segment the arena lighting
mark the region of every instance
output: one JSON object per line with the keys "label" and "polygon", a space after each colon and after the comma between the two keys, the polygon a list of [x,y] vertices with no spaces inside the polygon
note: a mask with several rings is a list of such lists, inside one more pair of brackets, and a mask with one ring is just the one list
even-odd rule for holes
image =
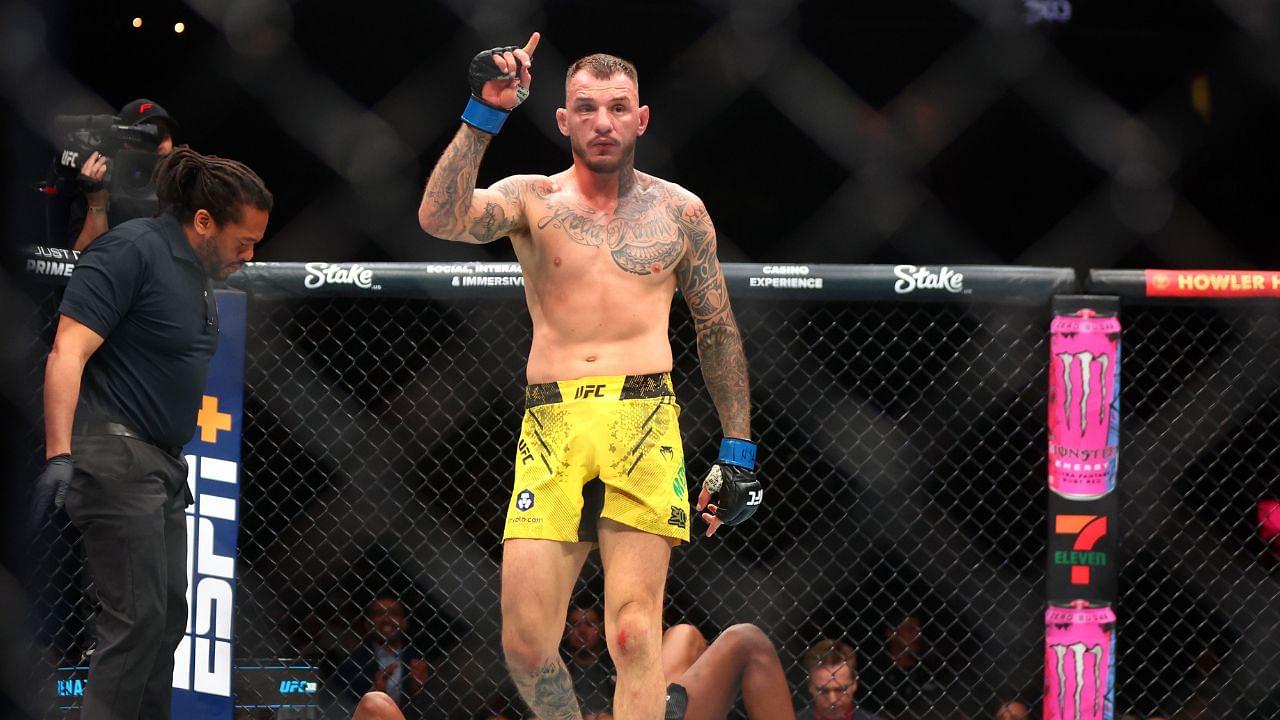
{"label": "arena lighting", "polygon": [[141,28],[143,23],[142,18],[140,17],[133,17],[131,24],[133,28]]}
{"label": "arena lighting", "polygon": [[182,22],[177,22],[174,26],[174,32],[180,34],[185,31],[185,24]]}

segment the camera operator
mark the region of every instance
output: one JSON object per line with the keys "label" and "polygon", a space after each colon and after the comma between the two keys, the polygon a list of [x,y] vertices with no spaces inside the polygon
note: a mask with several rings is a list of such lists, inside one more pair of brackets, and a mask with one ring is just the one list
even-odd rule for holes
{"label": "camera operator", "polygon": [[[61,158],[55,160],[63,182],[57,182],[59,193],[68,199],[66,236],[74,250],[83,251],[92,241],[112,227],[130,219],[153,216],[156,212],[156,198],[150,175],[155,160],[168,154],[173,149],[173,134],[177,124],[163,107],[149,99],[137,99],[124,106],[112,125],[106,128],[101,139],[94,137],[98,150],[80,145],[73,157],[77,159],[86,154],[74,179],[67,183],[68,152],[64,151]],[[120,127],[148,129],[155,128],[153,132],[137,138],[112,137],[112,131]],[[114,200],[110,194],[115,187],[122,190]]]}

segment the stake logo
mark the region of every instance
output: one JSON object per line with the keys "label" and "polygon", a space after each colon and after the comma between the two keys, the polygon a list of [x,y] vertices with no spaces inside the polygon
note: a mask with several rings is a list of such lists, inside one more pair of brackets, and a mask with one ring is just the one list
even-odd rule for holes
{"label": "stake logo", "polygon": [[[1108,371],[1111,367],[1111,358],[1105,353],[1095,354],[1086,350],[1073,353],[1060,353],[1056,356],[1061,365],[1063,384],[1062,410],[1065,429],[1072,429],[1073,415],[1076,420],[1076,429],[1083,438],[1093,421],[1105,428],[1110,420],[1111,400],[1108,396],[1110,385]],[[1099,400],[1095,417],[1088,412],[1088,406],[1095,390],[1095,377]],[[1078,384],[1076,378],[1075,367],[1078,362],[1080,368]],[[1078,414],[1072,414],[1078,407]]]}
{"label": "stake logo", "polygon": [[1107,553],[1093,551],[1094,546],[1107,534],[1107,517],[1103,515],[1059,515],[1055,517],[1054,535],[1075,535],[1075,540],[1070,551],[1054,551],[1053,556],[1054,565],[1071,565],[1071,585],[1088,585],[1090,581],[1090,567],[1104,567],[1107,563]]}
{"label": "stake logo", "polygon": [[[1088,646],[1080,641],[1069,644],[1054,643],[1049,646],[1054,654],[1052,671],[1056,674],[1058,691],[1056,700],[1059,719],[1082,720],[1086,717],[1093,718],[1101,717],[1101,703],[1105,693],[1103,667],[1103,645]],[[1087,682],[1091,682],[1093,688],[1091,707],[1092,712],[1085,716],[1083,692]],[[1068,678],[1074,683],[1070,698],[1072,714],[1068,714]],[[1088,659],[1092,657],[1092,669],[1089,669]]]}
{"label": "stake logo", "polygon": [[303,265],[307,275],[304,279],[304,286],[309,289],[316,289],[328,285],[351,285],[360,289],[381,290],[381,285],[374,284],[372,270],[364,267],[357,263],[347,266],[340,264],[330,264],[322,262],[314,262]]}
{"label": "stake logo", "polygon": [[892,271],[897,279],[894,284],[894,291],[898,294],[908,294],[918,289],[927,290],[941,290],[951,293],[957,294],[966,292],[963,284],[964,275],[945,266],[941,267],[938,272],[934,273],[924,266],[904,265],[896,265]]}

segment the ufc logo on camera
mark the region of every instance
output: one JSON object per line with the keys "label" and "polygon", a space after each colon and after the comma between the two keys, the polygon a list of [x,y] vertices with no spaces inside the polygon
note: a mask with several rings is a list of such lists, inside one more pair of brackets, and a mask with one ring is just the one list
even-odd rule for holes
{"label": "ufc logo on camera", "polygon": [[195,435],[183,450],[188,466],[188,483],[196,503],[187,509],[187,622],[184,635],[174,654],[172,717],[231,718],[234,665],[235,562],[238,533],[239,470],[242,414],[245,319],[245,297],[239,292],[219,291],[216,298],[221,321],[220,335],[198,416]]}

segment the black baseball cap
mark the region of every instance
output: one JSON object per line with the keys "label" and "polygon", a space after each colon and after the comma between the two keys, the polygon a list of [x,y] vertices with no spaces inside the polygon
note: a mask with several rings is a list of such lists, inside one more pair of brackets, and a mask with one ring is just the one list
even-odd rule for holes
{"label": "black baseball cap", "polygon": [[122,107],[119,114],[122,124],[127,125],[135,125],[145,120],[154,119],[160,119],[166,124],[171,133],[178,128],[178,124],[163,107],[151,100],[143,98],[134,100]]}

